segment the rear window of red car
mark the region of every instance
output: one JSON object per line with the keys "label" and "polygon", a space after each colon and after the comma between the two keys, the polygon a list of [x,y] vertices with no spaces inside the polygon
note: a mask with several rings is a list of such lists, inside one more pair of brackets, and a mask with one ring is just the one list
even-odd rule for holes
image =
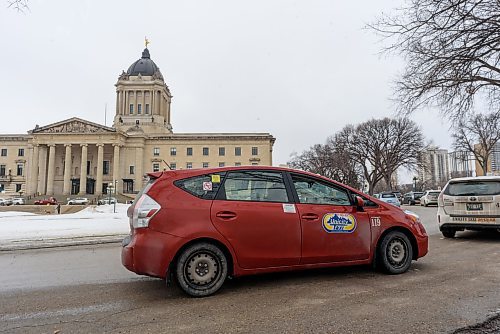
{"label": "rear window of red car", "polygon": [[174,185],[187,192],[199,198],[204,199],[213,200],[215,197],[221,185],[225,175],[225,172],[221,172],[219,173],[215,173],[192,177],[175,181]]}

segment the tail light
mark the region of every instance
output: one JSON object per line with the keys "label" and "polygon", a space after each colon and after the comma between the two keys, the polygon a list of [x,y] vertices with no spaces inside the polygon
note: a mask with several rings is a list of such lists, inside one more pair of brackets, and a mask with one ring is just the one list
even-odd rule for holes
{"label": "tail light", "polygon": [[443,194],[442,191],[438,197],[438,206],[443,207],[444,205],[444,201],[443,197],[445,196]]}
{"label": "tail light", "polygon": [[146,194],[142,194],[138,200],[133,208],[132,217],[132,228],[145,228],[149,226],[149,222],[154,215],[161,209],[161,206],[154,200]]}

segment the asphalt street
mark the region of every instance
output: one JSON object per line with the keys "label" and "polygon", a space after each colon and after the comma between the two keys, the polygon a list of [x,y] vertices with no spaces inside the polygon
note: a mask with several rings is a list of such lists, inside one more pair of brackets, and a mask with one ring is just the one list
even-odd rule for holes
{"label": "asphalt street", "polygon": [[0,333],[190,333],[194,332],[215,333],[239,332],[244,333],[437,333],[484,333],[491,327],[490,333],[500,330],[497,315],[500,309],[500,233],[459,232],[456,239],[443,239],[437,232],[435,221],[436,208],[410,207],[421,216],[430,236],[430,254],[413,264],[408,273],[394,276],[382,274],[367,267],[355,267],[328,269],[247,277],[229,281],[218,294],[207,298],[195,299],[187,297],[176,286],[167,288],[162,280],[141,277],[127,271],[120,265],[120,245],[110,245],[67,247],[52,249],[0,252]]}

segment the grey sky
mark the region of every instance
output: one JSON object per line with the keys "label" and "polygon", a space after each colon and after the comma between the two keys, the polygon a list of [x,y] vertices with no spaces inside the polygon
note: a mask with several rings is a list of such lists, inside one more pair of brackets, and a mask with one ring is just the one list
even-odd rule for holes
{"label": "grey sky", "polygon": [[[363,27],[383,12],[388,12],[403,2],[396,0],[362,1],[263,1],[94,1],[30,0],[31,11],[23,15],[5,8],[0,9],[1,66],[3,77],[0,83],[3,119],[0,123],[0,133],[24,133],[38,124],[44,125],[75,116],[104,124],[104,105],[108,106],[108,126],[115,111],[115,84],[120,73],[139,58],[144,47],[144,36],[149,37],[151,56],[161,70],[174,96],[172,104],[172,124],[175,132],[269,132],[277,138],[274,150],[274,164],[286,163],[293,151],[300,152],[316,143],[320,143],[347,124],[393,115],[394,107],[390,101],[392,81],[402,65],[401,59],[379,56],[379,37]],[[412,117],[422,128],[427,139],[444,148],[449,148],[450,142],[447,123],[442,121],[435,112],[423,111]]]}

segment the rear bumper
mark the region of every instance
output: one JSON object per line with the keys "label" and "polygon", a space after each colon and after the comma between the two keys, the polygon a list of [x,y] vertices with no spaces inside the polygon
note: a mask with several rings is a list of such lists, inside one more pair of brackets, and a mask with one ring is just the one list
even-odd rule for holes
{"label": "rear bumper", "polygon": [[179,249],[183,242],[182,238],[167,234],[154,231],[146,228],[147,229],[139,229],[132,235],[127,236],[122,242],[122,247],[121,260],[123,265],[129,270],[138,274],[156,277],[165,278],[167,273],[168,266],[173,259],[177,250]]}
{"label": "rear bumper", "polygon": [[441,231],[448,229],[461,230],[486,230],[490,229],[492,230],[496,230],[500,229],[500,224],[492,224],[470,223],[465,223],[461,224],[451,223],[446,223],[439,226]]}

